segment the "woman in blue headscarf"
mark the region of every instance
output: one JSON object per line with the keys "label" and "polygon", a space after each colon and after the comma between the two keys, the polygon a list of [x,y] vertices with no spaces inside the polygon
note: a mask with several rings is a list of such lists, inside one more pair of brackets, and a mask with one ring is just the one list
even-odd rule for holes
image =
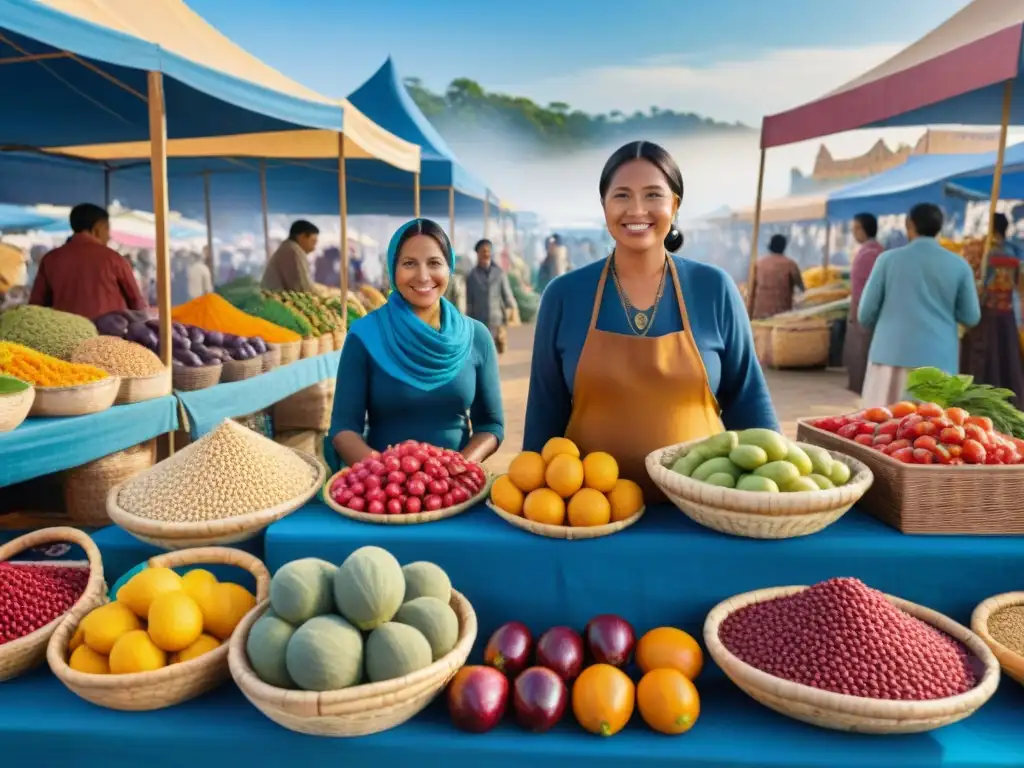
{"label": "woman in blue headscarf", "polygon": [[497,450],[504,436],[504,419],[496,349],[490,331],[481,323],[463,315],[444,297],[454,266],[454,254],[448,237],[436,222],[417,218],[400,227],[389,244],[387,265],[392,291],[386,304],[350,326],[340,360],[326,457],[335,471],[342,465],[351,465],[408,438],[461,452],[472,461],[483,461]]}

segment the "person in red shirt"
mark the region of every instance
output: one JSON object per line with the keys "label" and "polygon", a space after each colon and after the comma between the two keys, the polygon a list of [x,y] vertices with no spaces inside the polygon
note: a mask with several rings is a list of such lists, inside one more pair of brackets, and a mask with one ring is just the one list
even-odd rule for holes
{"label": "person in red shirt", "polygon": [[116,310],[145,310],[148,304],[140,291],[128,260],[106,245],[110,232],[109,215],[104,208],[88,203],[76,205],[70,212],[70,224],[74,234],[67,242],[51,251],[43,257],[33,284],[29,303],[79,315],[92,320]]}

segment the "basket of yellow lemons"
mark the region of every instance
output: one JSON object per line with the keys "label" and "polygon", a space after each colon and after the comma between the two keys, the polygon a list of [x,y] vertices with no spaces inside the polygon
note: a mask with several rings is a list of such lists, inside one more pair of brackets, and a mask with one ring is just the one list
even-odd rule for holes
{"label": "basket of yellow lemons", "polygon": [[[270,575],[261,560],[238,549],[210,547],[175,551],[151,558],[111,591],[110,600],[84,615],[70,613],[54,632],[47,648],[47,661],[54,674],[76,695],[98,706],[125,711],[147,711],[173,706],[210,691],[229,677],[227,642],[243,617],[259,602],[268,598]],[[256,595],[236,583],[221,580],[199,565],[227,565],[244,569],[255,578]]]}

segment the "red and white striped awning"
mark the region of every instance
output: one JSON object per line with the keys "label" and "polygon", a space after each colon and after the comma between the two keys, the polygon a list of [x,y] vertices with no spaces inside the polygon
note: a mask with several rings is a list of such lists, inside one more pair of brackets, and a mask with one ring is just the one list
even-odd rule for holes
{"label": "red and white striped awning", "polygon": [[[818,99],[785,112],[763,118],[761,145],[766,149],[859,128],[939,124],[992,125],[1001,123],[1005,81],[1017,78],[1024,70],[1022,55],[1024,20],[1024,0],[976,0],[936,29],[874,69]],[[1015,88],[1010,124],[1024,126],[1024,80]]]}

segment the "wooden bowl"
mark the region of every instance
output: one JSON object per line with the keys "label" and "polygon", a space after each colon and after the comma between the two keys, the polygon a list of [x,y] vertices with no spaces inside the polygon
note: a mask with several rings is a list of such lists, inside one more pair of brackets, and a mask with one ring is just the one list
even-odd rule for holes
{"label": "wooden bowl", "polygon": [[976,607],[972,615],[971,628],[990,648],[998,661],[1003,671],[1012,679],[1024,686],[1024,657],[1008,648],[993,637],[990,632],[988,626],[991,615],[1004,608],[1015,606],[1024,606],[1024,592],[1018,591],[995,595],[985,600]]}
{"label": "wooden bowl", "polygon": [[329,490],[336,478],[343,474],[345,469],[334,474],[323,487],[322,497],[325,504],[339,514],[351,519],[367,523],[390,525],[404,525],[434,522],[456,516],[468,510],[487,499],[494,477],[484,469],[487,480],[484,489],[465,502],[454,506],[434,511],[422,512],[414,514],[391,515],[387,514],[378,515],[357,511],[340,505],[331,498]]}
{"label": "wooden bowl", "polygon": [[122,377],[115,404],[119,405],[147,401],[171,394],[172,388],[172,371],[168,368],[160,372],[149,376],[139,377]]}
{"label": "wooden bowl", "polygon": [[540,523],[528,520],[522,516],[510,514],[488,501],[487,506],[496,514],[510,524],[523,530],[544,537],[571,540],[587,540],[615,534],[635,524],[645,514],[646,506],[642,507],[632,516],[623,520],[599,526],[577,527],[566,525],[556,525]]}
{"label": "wooden bowl", "polygon": [[462,594],[453,590],[450,604],[458,616],[460,628],[459,638],[453,650],[429,666],[402,678],[360,685],[336,691],[312,692],[281,689],[267,684],[258,678],[250,665],[245,648],[250,629],[269,607],[269,600],[257,606],[242,620],[231,638],[229,660],[231,674],[247,699],[270,719],[285,728],[300,733],[322,736],[341,737],[361,736],[381,732],[402,724],[420,712],[437,696],[465,663],[476,639],[477,619],[471,604]]}
{"label": "wooden bowl", "polygon": [[670,467],[703,439],[699,439],[657,450],[646,456],[647,472],[669,500],[695,522],[719,532],[748,538],[777,539],[798,537],[818,532],[837,520],[861,498],[873,482],[873,475],[866,465],[846,455],[829,451],[832,458],[847,465],[851,471],[850,481],[841,487],[828,490],[791,493],[757,493],[709,485],[671,471]]}
{"label": "wooden bowl", "polygon": [[879,700],[825,691],[770,675],[742,661],[728,650],[719,638],[720,625],[732,613],[748,605],[791,595],[804,590],[807,586],[786,586],[743,593],[720,603],[709,612],[704,625],[704,645],[716,663],[737,686],[760,703],[782,714],[819,727],[850,732],[881,734],[926,732],[958,721],[971,715],[993,695],[999,683],[999,662],[982,639],[965,627],[935,611],[890,595],[884,595],[893,605],[961,642],[976,659],[981,670],[978,683],[973,689],[957,696],[925,701]]}
{"label": "wooden bowl", "polygon": [[22,424],[27,417],[35,400],[36,392],[35,387],[29,386],[24,391],[0,395],[0,433],[12,431]]}
{"label": "wooden bowl", "polygon": [[87,415],[104,411],[113,406],[119,392],[120,378],[116,376],[109,376],[103,379],[85,384],[63,387],[37,387],[35,399],[31,407],[30,415],[36,417],[63,417]]}
{"label": "wooden bowl", "polygon": [[[71,669],[68,665],[68,645],[86,612],[69,614],[52,635],[45,655],[51,670],[66,687],[81,698],[99,706],[122,711],[148,711],[174,706],[208,692],[229,678],[228,660],[229,642],[225,641],[217,648],[192,660],[169,665],[156,671],[116,675],[90,674]],[[263,563],[253,555],[237,549],[210,547],[184,550],[158,555],[146,562],[147,567],[178,567],[205,564],[219,564],[237,566],[250,572],[256,580],[258,602],[266,600],[269,593],[270,574]]]}
{"label": "wooden bowl", "polygon": [[[48,543],[67,542],[76,544],[86,551],[90,571],[89,580],[83,593],[69,611],[28,635],[0,645],[0,682],[13,678],[39,665],[46,658],[47,644],[64,619],[83,616],[95,607],[103,603],[105,590],[103,567],[100,551],[90,537],[77,529],[68,527],[52,527],[31,532],[8,542],[0,547],[0,561],[7,561],[23,551]],[[52,565],[66,565],[58,562]]]}

